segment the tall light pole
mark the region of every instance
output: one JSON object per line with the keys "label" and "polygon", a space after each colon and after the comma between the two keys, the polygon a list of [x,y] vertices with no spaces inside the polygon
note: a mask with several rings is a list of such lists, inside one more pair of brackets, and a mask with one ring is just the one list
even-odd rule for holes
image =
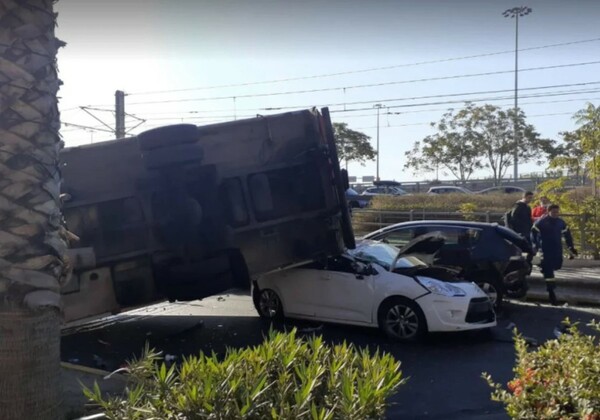
{"label": "tall light pole", "polygon": [[377,110],[377,127],[376,148],[377,153],[376,160],[376,180],[378,181],[380,180],[379,173],[380,152],[379,133],[380,124],[379,123],[380,109],[384,106],[381,104],[375,104],[374,106]]}
{"label": "tall light pole", "polygon": [[515,81],[514,104],[514,119],[513,124],[514,148],[514,182],[517,182],[518,178],[518,150],[519,146],[518,129],[518,40],[519,18],[527,15],[531,13],[532,9],[526,6],[520,6],[505,10],[502,15],[507,18],[514,18],[516,23],[515,30],[516,28],[515,37]]}

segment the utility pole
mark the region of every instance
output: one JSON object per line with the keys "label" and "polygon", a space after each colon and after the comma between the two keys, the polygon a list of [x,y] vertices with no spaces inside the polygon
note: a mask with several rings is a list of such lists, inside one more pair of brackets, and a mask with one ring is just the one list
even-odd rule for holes
{"label": "utility pole", "polygon": [[515,18],[516,25],[515,26],[515,65],[514,112],[513,126],[514,146],[514,182],[516,183],[518,179],[518,156],[519,144],[518,121],[518,54],[519,18],[527,15],[531,13],[532,9],[526,6],[521,6],[510,9],[503,12],[503,16],[506,17]]}
{"label": "utility pole", "polygon": [[117,139],[124,138],[125,136],[125,92],[118,90],[115,93],[115,134]]}
{"label": "utility pole", "polygon": [[379,118],[380,114],[380,109],[384,106],[380,104],[375,104],[374,106],[377,110],[377,126],[376,147],[377,152],[376,161],[376,180],[379,181],[380,179],[379,173],[380,161],[380,137],[379,133],[380,127],[380,122]]}

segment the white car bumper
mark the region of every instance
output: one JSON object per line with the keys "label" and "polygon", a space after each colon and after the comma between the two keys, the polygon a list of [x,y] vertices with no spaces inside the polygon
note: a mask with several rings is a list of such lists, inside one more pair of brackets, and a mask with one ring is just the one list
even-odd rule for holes
{"label": "white car bumper", "polygon": [[448,297],[431,293],[416,300],[423,311],[427,321],[428,328],[429,332],[461,331],[482,329],[492,327],[496,325],[496,318],[493,310],[493,306],[486,295],[476,285],[465,283],[454,284],[466,292],[466,296],[457,297]]}

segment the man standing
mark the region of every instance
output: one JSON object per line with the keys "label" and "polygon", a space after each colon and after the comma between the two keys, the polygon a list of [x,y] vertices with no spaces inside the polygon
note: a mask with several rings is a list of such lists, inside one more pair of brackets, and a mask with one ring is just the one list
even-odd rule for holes
{"label": "man standing", "polygon": [[541,198],[540,196],[540,201],[539,205],[533,208],[532,213],[532,217],[534,222],[535,222],[547,214],[547,210],[549,205],[551,204],[547,197],[543,196]]}
{"label": "man standing", "polygon": [[516,202],[511,210],[506,214],[506,225],[514,231],[520,234],[529,241],[532,225],[532,213],[529,205],[533,199],[533,194],[530,190],[522,194],[523,195],[522,199]]}
{"label": "man standing", "polygon": [[577,250],[574,248],[572,236],[565,221],[559,217],[559,206],[555,204],[548,206],[548,215],[535,222],[532,231],[532,239],[537,249],[541,249],[543,254],[541,264],[541,268],[552,305],[557,305],[557,301],[554,290],[556,286],[554,275],[554,271],[559,270],[562,266],[563,259],[562,238],[564,236],[568,248],[572,255],[577,255]]}
{"label": "man standing", "polygon": [[[505,223],[507,227],[524,237],[527,242],[531,245],[531,231],[533,223],[531,209],[529,205],[533,199],[533,193],[530,191],[525,191],[523,195],[522,199],[516,202],[511,210],[508,211],[505,215]],[[531,267],[532,264],[533,253],[529,252],[527,257],[527,261]]]}

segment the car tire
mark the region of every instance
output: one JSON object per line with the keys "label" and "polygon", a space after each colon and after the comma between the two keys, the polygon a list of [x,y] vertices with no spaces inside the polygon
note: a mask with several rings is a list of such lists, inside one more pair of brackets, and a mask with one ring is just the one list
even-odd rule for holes
{"label": "car tire", "polygon": [[391,339],[395,341],[403,342],[416,340],[422,338],[427,332],[427,324],[423,312],[417,303],[409,299],[400,297],[396,297],[384,301],[380,307],[378,313],[378,320],[379,328]]}
{"label": "car tire", "polygon": [[262,319],[276,321],[283,319],[283,307],[280,299],[276,292],[271,289],[266,288],[264,289],[254,289],[254,294],[253,299],[254,305],[259,315]]}
{"label": "car tire", "polygon": [[481,280],[476,280],[475,282],[486,294],[490,299],[496,311],[502,308],[503,301],[504,295],[504,287],[498,279],[483,279]]}

